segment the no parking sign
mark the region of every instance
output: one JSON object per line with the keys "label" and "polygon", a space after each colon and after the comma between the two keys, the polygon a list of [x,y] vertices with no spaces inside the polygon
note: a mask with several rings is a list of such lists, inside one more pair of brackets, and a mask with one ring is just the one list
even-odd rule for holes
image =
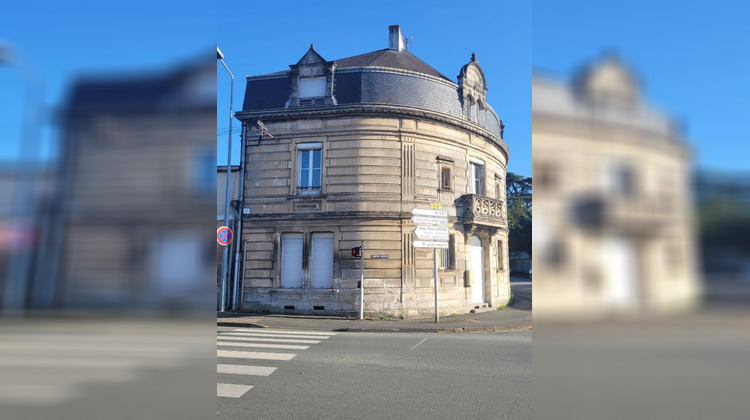
{"label": "no parking sign", "polygon": [[225,226],[221,226],[217,231],[217,241],[220,245],[225,246],[229,245],[232,241],[233,237],[233,234],[230,228]]}

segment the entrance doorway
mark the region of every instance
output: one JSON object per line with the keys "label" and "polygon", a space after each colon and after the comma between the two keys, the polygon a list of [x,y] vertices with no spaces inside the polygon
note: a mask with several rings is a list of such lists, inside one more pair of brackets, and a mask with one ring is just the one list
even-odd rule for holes
{"label": "entrance doorway", "polygon": [[484,274],[484,252],[481,240],[476,236],[472,236],[471,241],[471,271],[472,275],[471,282],[472,297],[473,303],[484,303],[485,297]]}

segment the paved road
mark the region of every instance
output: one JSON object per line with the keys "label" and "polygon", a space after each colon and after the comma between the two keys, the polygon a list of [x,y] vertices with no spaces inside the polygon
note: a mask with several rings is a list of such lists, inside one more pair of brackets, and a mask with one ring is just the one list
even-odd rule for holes
{"label": "paved road", "polygon": [[218,419],[275,419],[298,418],[357,419],[407,418],[412,419],[455,419],[460,418],[531,419],[531,332],[468,334],[383,333],[284,332],[284,330],[220,328],[217,339],[218,373]]}
{"label": "paved road", "polygon": [[532,310],[532,283],[530,279],[511,277],[511,289],[514,295],[514,299],[510,307],[522,310]]}

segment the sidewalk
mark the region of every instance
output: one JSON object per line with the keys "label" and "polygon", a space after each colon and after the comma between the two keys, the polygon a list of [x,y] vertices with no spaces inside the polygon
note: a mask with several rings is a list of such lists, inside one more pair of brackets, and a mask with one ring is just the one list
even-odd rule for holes
{"label": "sidewalk", "polygon": [[530,292],[525,294],[514,291],[516,296],[512,304],[508,307],[481,313],[442,316],[439,323],[435,323],[433,319],[367,319],[363,320],[346,318],[305,315],[262,315],[227,313],[217,313],[217,325],[225,327],[272,328],[283,328],[301,330],[356,332],[486,332],[528,331],[532,329],[531,299]]}

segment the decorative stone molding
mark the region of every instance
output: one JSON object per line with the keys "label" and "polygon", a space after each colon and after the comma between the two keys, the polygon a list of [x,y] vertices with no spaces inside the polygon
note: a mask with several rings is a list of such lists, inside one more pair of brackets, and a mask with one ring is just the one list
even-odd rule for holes
{"label": "decorative stone molding", "polygon": [[474,225],[495,228],[507,228],[507,219],[503,205],[503,201],[487,197],[474,194],[467,194],[460,197],[456,200],[456,206],[458,222],[466,226],[467,230],[474,229]]}

